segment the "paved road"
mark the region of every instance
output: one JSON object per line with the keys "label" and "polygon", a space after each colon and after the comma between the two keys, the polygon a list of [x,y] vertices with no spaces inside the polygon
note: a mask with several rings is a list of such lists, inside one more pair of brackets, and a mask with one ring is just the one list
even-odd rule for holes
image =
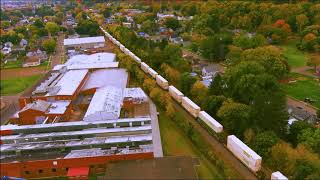
{"label": "paved road", "polygon": [[154,152],[154,156],[157,157],[163,157],[163,153],[161,141],[160,132],[158,121],[157,110],[155,104],[149,99],[150,114],[151,118],[152,134],[153,142]]}
{"label": "paved road", "polygon": [[312,74],[312,73],[307,70],[309,70],[313,69],[313,67],[305,66],[297,68],[292,68],[291,71],[297,73],[307,76],[308,76],[312,78],[319,78],[314,74]]}
{"label": "paved road", "polygon": [[287,104],[290,106],[296,107],[300,107],[304,110],[310,114],[315,115],[317,114],[317,109],[314,107],[310,105],[309,104],[302,101],[297,100],[290,97],[287,97]]}
{"label": "paved road", "polygon": [[60,34],[57,39],[57,45],[55,53],[52,57],[51,60],[51,70],[55,65],[60,64],[65,62],[61,62],[64,60],[65,54],[65,50],[63,45],[63,41],[65,36],[64,34]]}
{"label": "paved road", "polygon": [[210,144],[216,156],[220,158],[224,161],[225,164],[227,164],[240,174],[244,179],[247,179],[254,180],[258,178],[245,166],[221,143],[215,138],[208,133],[191,115],[182,108],[180,104],[174,102],[174,106],[177,111],[178,112],[182,112],[186,120],[190,122],[194,127],[201,135],[205,141],[209,144]]}

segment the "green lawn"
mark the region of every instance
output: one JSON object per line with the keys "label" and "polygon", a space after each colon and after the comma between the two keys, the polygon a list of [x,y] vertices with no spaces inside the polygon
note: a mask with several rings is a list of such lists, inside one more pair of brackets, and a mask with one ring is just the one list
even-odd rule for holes
{"label": "green lawn", "polygon": [[303,101],[306,98],[311,98],[311,99],[316,101],[316,102],[312,104],[318,108],[320,108],[320,81],[318,81],[312,78],[301,75],[295,73],[291,73],[290,76],[295,78],[297,82],[290,83],[281,85],[286,94],[295,98]]}
{"label": "green lawn", "polygon": [[291,67],[295,68],[297,67],[301,67],[306,65],[307,57],[307,55],[301,51],[297,49],[296,44],[297,42],[294,40],[290,40],[286,45],[282,45],[281,48],[283,48],[283,52],[285,57],[288,59],[288,63]]}
{"label": "green lawn", "polygon": [[183,132],[176,126],[172,120],[165,116],[163,112],[161,112],[159,118],[159,123],[161,135],[162,142],[162,146],[164,153],[165,156],[179,155],[183,155],[195,157],[198,157],[201,165],[196,168],[200,179],[219,179],[223,178],[219,173],[214,165],[204,157],[204,155],[197,149]]}
{"label": "green lawn", "polygon": [[9,61],[5,64],[3,66],[4,69],[15,68],[21,68],[22,66],[22,61],[21,60],[18,60],[14,61]]}
{"label": "green lawn", "polygon": [[23,91],[34,84],[41,76],[42,75],[34,75],[32,76],[28,76],[24,77],[14,78],[3,80],[1,80],[0,89],[1,87],[1,95],[11,95],[19,93]]}

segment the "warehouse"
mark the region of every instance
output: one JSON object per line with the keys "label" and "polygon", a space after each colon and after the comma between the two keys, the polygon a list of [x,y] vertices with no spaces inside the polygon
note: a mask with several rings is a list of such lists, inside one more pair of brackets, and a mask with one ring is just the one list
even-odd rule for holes
{"label": "warehouse", "polygon": [[[96,70],[89,74],[89,75],[88,79],[84,85],[81,90],[81,93],[88,94],[94,94],[95,90],[106,86],[112,86],[117,87],[123,89],[127,86],[128,76],[128,75],[125,69],[120,69],[116,68],[118,69],[102,69]],[[116,77],[118,78],[113,78]]]}
{"label": "warehouse", "polygon": [[183,95],[184,96],[182,92],[181,92],[176,88],[173,86],[169,86],[169,92],[170,96],[174,98],[177,102],[181,103],[182,99]]}
{"label": "warehouse", "polygon": [[166,88],[167,90],[169,85],[167,80],[165,79],[160,75],[156,75],[156,81],[158,85],[162,88],[166,90]]}
{"label": "warehouse", "polygon": [[124,91],[123,96],[124,98],[123,103],[125,107],[129,107],[134,105],[144,103],[144,102],[148,102],[148,98],[147,96],[141,88],[125,88]]}
{"label": "warehouse", "polygon": [[255,172],[259,171],[261,168],[262,158],[251,149],[234,135],[229,135],[227,138],[227,148],[240,160],[251,170]]}
{"label": "warehouse", "polygon": [[[117,62],[116,61],[116,55],[112,53],[94,53],[96,54],[86,55],[77,55],[73,56],[63,65],[58,65],[61,66],[66,66],[68,70],[77,69],[94,69],[113,68],[117,68],[119,63]],[[58,68],[56,68],[54,69],[58,70]]]}
{"label": "warehouse", "polygon": [[71,101],[57,101],[49,102],[41,100],[37,100],[33,102],[26,104],[26,106],[19,111],[14,114],[13,117],[10,118],[9,122],[13,124],[25,125],[36,124],[50,123],[56,118],[60,118],[66,119],[70,116],[71,110]]}
{"label": "warehouse", "polygon": [[213,118],[207,113],[204,111],[200,111],[199,116],[200,119],[208,126],[209,126],[209,128],[213,130],[217,133],[221,133],[223,130],[223,126]]}
{"label": "warehouse", "polygon": [[89,75],[88,70],[71,70],[64,73],[57,73],[55,72],[51,73],[47,80],[46,80],[39,85],[32,93],[32,97],[23,97],[19,98],[19,102],[20,108],[23,108],[26,104],[31,103],[35,100],[53,101],[56,100],[71,100],[71,101],[75,99],[80,91],[82,86],[84,85],[87,80]]}
{"label": "warehouse", "polygon": [[198,117],[198,115],[200,111],[200,107],[188,98],[186,97],[182,97],[182,105],[192,116],[197,117]]}
{"label": "warehouse", "polygon": [[68,39],[64,39],[64,47],[67,49],[86,49],[97,48],[104,47],[105,45],[105,41],[104,36],[98,36],[96,37],[92,37],[78,38]]}
{"label": "warehouse", "polygon": [[111,86],[106,86],[106,87],[98,89],[96,91],[90,103],[86,113],[84,117],[84,121],[106,120],[119,118],[120,114],[121,106],[122,108],[123,98],[122,89],[120,88],[115,87]]}

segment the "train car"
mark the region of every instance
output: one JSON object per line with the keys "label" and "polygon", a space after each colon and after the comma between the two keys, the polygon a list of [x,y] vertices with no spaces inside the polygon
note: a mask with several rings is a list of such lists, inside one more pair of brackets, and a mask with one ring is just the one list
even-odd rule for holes
{"label": "train car", "polygon": [[167,80],[165,79],[160,75],[156,75],[156,81],[159,86],[164,89],[167,90],[169,85]]}
{"label": "train car", "polygon": [[187,97],[182,97],[182,106],[194,117],[198,117],[199,113],[201,110],[199,106],[192,101]]}
{"label": "train car", "polygon": [[233,135],[229,135],[227,138],[227,148],[241,161],[251,170],[254,172],[256,172],[260,170],[261,168],[261,164],[262,160],[261,156],[260,156],[235,136]]}
{"label": "train car", "polygon": [[221,133],[223,130],[223,126],[217,121],[213,118],[207,113],[204,111],[200,111],[199,114],[199,119],[201,120],[214,131],[217,133]]}
{"label": "train car", "polygon": [[115,44],[118,46],[122,45],[121,44],[120,42],[116,40]]}
{"label": "train car", "polygon": [[119,47],[122,52],[124,52],[125,46],[121,44]]}
{"label": "train car", "polygon": [[156,77],[158,74],[156,71],[149,67],[148,69],[148,73],[154,78],[156,78]]}
{"label": "train car", "polygon": [[139,64],[141,63],[141,59],[137,56],[136,55],[132,58]]}
{"label": "train car", "polygon": [[182,99],[182,98],[184,95],[183,93],[178,90],[178,89],[173,86],[169,86],[169,92],[170,96],[176,100],[177,102],[181,103]]}
{"label": "train car", "polygon": [[277,172],[273,172],[271,175],[271,180],[287,180],[289,179],[280,172],[278,170]]}
{"label": "train car", "polygon": [[125,54],[128,55],[129,55],[129,54],[131,51],[129,49],[125,48],[124,51]]}
{"label": "train car", "polygon": [[141,63],[141,69],[146,73],[148,73],[148,69],[149,67],[146,63],[142,62]]}

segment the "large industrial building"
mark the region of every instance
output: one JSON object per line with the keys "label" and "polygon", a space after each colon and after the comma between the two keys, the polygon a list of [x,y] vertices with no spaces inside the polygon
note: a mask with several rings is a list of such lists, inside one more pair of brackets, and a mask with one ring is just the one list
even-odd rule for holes
{"label": "large industrial building", "polygon": [[99,36],[95,37],[88,37],[80,38],[64,39],[64,45],[66,49],[86,49],[97,48],[104,47],[105,45],[105,41],[104,36]]}
{"label": "large industrial building", "polygon": [[[21,109],[11,117],[9,124],[1,126],[1,137],[0,141],[1,155],[1,176],[8,176],[30,178],[53,177],[70,177],[87,179],[90,174],[105,174],[107,163],[123,160],[150,159],[163,156],[159,131],[153,131],[158,125],[156,112],[151,111],[149,99],[141,88],[128,88],[128,75],[125,69],[118,68],[115,55],[111,53],[98,53],[90,55],[77,55],[72,57],[64,64],[58,65],[44,77],[42,82],[38,83],[29,93],[24,95],[19,101]],[[155,144],[160,145],[156,148]]]}

